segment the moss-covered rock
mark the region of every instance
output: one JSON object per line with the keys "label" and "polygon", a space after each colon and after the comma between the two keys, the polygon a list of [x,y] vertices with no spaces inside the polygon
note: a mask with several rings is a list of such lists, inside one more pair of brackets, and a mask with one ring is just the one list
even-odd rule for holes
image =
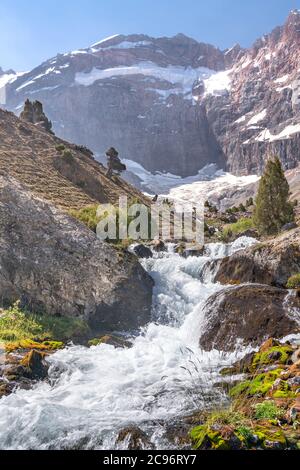
{"label": "moss-covered rock", "polygon": [[132,343],[120,337],[110,335],[106,335],[99,338],[96,338],[89,341],[89,346],[98,346],[102,344],[107,344],[115,347],[116,348],[130,348],[132,347]]}
{"label": "moss-covered rock", "polygon": [[29,339],[23,339],[23,340],[7,343],[5,344],[5,348],[7,352],[12,352],[20,349],[21,350],[34,350],[32,349],[43,351],[54,351],[62,348],[65,345],[61,342],[57,341],[48,341],[39,342]]}

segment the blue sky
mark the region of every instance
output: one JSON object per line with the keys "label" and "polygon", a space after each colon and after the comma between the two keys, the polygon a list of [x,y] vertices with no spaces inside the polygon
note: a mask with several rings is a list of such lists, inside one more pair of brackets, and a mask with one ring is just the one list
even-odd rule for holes
{"label": "blue sky", "polygon": [[143,33],[155,36],[170,36],[181,32],[198,40],[211,43],[223,49],[237,42],[244,46],[249,46],[258,37],[284,22],[291,9],[300,8],[300,0],[12,0],[0,0],[0,66],[5,69],[12,68],[19,71],[28,70],[60,52],[65,52],[89,45],[105,37],[115,34]]}

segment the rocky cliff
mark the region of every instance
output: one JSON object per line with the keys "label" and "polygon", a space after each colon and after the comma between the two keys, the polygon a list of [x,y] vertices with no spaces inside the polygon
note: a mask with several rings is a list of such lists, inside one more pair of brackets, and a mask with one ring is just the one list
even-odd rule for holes
{"label": "rocky cliff", "polygon": [[298,149],[300,141],[299,73],[300,57],[299,51],[300,37],[300,13],[297,9],[290,14],[284,26],[275,28],[271,33],[261,38],[248,50],[241,52],[229,71],[230,83],[230,91],[225,97],[210,96],[205,99],[204,105],[206,109],[209,122],[227,159],[227,166],[230,171],[238,174],[261,173],[264,167],[266,156],[270,154],[279,154],[285,169],[294,168],[299,161],[299,154]]}
{"label": "rocky cliff", "polygon": [[[203,81],[225,68],[229,60],[221,51],[210,45],[200,43],[183,35],[178,35],[172,38],[154,38],[143,35],[118,35],[83,49],[54,57],[7,86],[7,108],[19,112],[21,103],[27,98],[33,98],[43,102],[47,116],[51,119],[55,133],[64,138],[90,147],[101,156],[110,145],[117,146],[123,158],[135,160],[151,171],[160,170],[183,175],[194,174],[208,163],[215,162],[221,167],[225,166],[224,156],[208,123],[205,106],[197,106],[198,95],[203,86]],[[224,83],[218,86],[226,87],[227,79],[224,75]]]}

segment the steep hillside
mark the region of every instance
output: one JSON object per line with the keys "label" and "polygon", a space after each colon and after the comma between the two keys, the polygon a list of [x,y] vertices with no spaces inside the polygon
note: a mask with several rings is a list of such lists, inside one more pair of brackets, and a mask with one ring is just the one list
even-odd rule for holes
{"label": "steep hillside", "polygon": [[41,128],[19,119],[13,114],[0,109],[0,174],[12,176],[24,184],[35,194],[53,203],[57,206],[65,209],[78,208],[99,202],[104,203],[108,202],[117,203],[120,195],[127,195],[130,199],[139,198],[148,203],[147,199],[137,190],[115,175],[111,180],[105,176],[105,168],[97,162],[93,158],[86,150],[63,141],[47,132]]}

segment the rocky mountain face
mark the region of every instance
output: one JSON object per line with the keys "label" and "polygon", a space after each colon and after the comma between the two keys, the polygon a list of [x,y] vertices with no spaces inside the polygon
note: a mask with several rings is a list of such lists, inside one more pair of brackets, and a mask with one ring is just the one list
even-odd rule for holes
{"label": "rocky mountain face", "polygon": [[114,36],[86,48],[58,55],[31,71],[18,77],[5,85],[7,108],[18,113],[26,98],[39,100],[44,103],[46,113],[53,123],[53,130],[61,137],[91,147],[100,157],[111,144],[117,147],[122,158],[133,160],[153,172],[158,170],[185,176],[195,174],[208,163],[214,163],[238,175],[261,173],[268,154],[279,154],[286,170],[294,168],[299,161],[300,125],[300,83],[299,74],[300,12],[296,10],[290,13],[285,25],[258,40],[250,49],[244,50],[238,44],[226,52],[196,41],[181,34],[171,38],[154,38],[144,35]]}
{"label": "rocky mountain face", "polygon": [[227,159],[227,166],[231,172],[238,174],[260,173],[263,169],[267,155],[272,154],[279,155],[286,169],[294,168],[299,161],[300,123],[300,86],[299,75],[300,55],[299,51],[300,37],[300,11],[293,11],[289,16],[285,25],[274,29],[272,33],[261,38],[248,50],[241,52],[231,69],[229,73],[231,82],[229,94],[221,97],[208,96],[204,104],[206,109],[209,122]]}
{"label": "rocky mountain face", "polygon": [[[221,167],[225,166],[224,156],[208,122],[205,107],[197,105],[198,95],[202,89],[202,84],[217,72],[224,70],[229,59],[219,50],[210,45],[199,43],[183,35],[156,39],[142,35],[118,36],[97,43],[88,48],[61,55],[51,59],[7,86],[7,107],[15,112],[20,110],[25,99],[37,99],[43,103],[46,112],[52,122],[55,133],[64,138],[90,147],[101,156],[110,145],[117,147],[123,158],[135,160],[151,171],[159,170],[184,175],[194,174],[207,163],[214,162]],[[225,72],[224,81],[226,86],[227,77]]]}
{"label": "rocky mountain face", "polygon": [[51,204],[38,198],[15,179],[7,176],[0,176],[0,281],[1,303],[10,304],[18,300],[35,312],[76,317],[86,320],[93,331],[98,332],[136,328],[150,321],[153,281],[139,263],[136,257],[127,253],[120,258],[120,254],[108,244],[100,241],[92,231]]}

